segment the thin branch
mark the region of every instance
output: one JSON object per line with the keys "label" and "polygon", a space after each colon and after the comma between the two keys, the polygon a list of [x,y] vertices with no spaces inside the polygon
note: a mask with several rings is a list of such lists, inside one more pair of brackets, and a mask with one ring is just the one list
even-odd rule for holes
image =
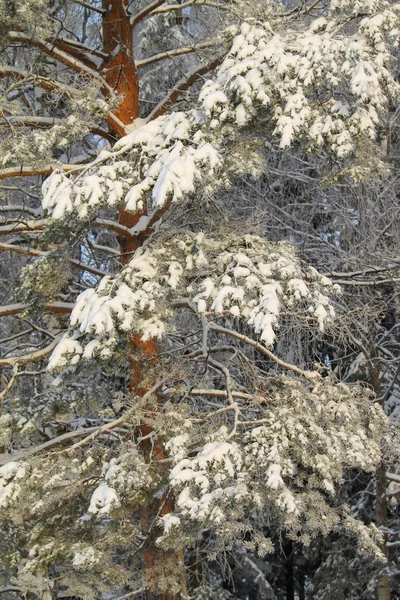
{"label": "thin branch", "polygon": [[137,68],[141,68],[176,56],[179,56],[199,51],[200,50],[211,48],[216,46],[220,46],[220,41],[214,41],[202,44],[198,44],[194,46],[186,47],[179,48],[167,51],[139,60],[135,63]]}
{"label": "thin branch", "polygon": [[160,7],[153,11],[152,15],[162,13],[180,10],[193,6],[196,7],[209,7],[216,8],[224,10],[228,10],[229,8],[228,6],[221,3],[215,2],[208,0],[189,0],[180,4],[173,4]]}
{"label": "thin branch", "polygon": [[[72,446],[64,451],[62,453],[68,452],[68,453],[92,441],[104,433],[124,423],[129,418],[130,412],[128,411],[127,413],[118,419],[104,425],[99,428],[84,439],[76,443]],[[139,399],[143,402],[148,398],[163,385],[168,381],[168,377],[164,377],[157,382]]]}
{"label": "thin branch", "polygon": [[327,273],[324,273],[325,276],[335,278],[353,278],[359,276],[364,276],[370,274],[374,274],[398,268],[400,268],[400,262],[396,262],[390,264],[383,267],[371,267],[356,271],[348,272],[339,272],[331,271]]}
{"label": "thin branch", "polygon": [[222,63],[224,56],[221,56],[207,64],[195,69],[185,77],[179,81],[176,85],[159,103],[153,110],[147,118],[148,122],[162,115],[175,104],[179,97],[184,93],[203,76],[214,69]]}
{"label": "thin branch", "polygon": [[[61,453],[69,452],[88,443],[103,433],[106,433],[116,428],[128,419],[129,412],[121,417],[104,425],[75,430],[64,434],[26,451],[23,451],[16,454],[0,460],[0,465],[2,466],[11,462],[25,459],[42,452],[63,444],[75,438],[86,436],[84,440],[75,444]],[[168,381],[168,377],[164,377],[153,385],[141,399],[142,401],[150,396],[165,383]]]}
{"label": "thin branch", "polygon": [[25,459],[44,451],[64,443],[72,439],[84,436],[91,432],[99,430],[99,426],[95,426],[87,428],[75,430],[64,434],[46,442],[27,451],[23,451],[9,456],[6,458],[0,459],[0,465],[3,466],[8,463]]}
{"label": "thin branch", "polygon": [[85,91],[76,89],[72,86],[61,83],[59,81],[13,67],[6,65],[0,65],[0,77],[11,77],[16,80],[18,80],[27,85],[32,85],[60,93],[68,97],[79,96],[83,96]]}
{"label": "thin branch", "polygon": [[[197,388],[193,388],[189,392],[191,396],[211,397],[215,397],[228,398],[228,392],[224,390],[208,389]],[[246,400],[254,400],[254,396],[245,393],[240,391],[232,390],[231,394],[233,398],[241,399]],[[173,393],[173,390],[170,392]]]}
{"label": "thin branch", "polygon": [[117,600],[127,600],[131,598],[133,598],[142,594],[145,592],[145,588],[141,588],[137,590],[136,590],[118,598]]}
{"label": "thin branch", "polygon": [[366,281],[356,280],[333,280],[332,279],[333,283],[337,283],[343,286],[365,286],[376,287],[381,285],[385,285],[395,283],[400,283],[400,278],[392,278],[388,278],[379,280],[370,280]]}
{"label": "thin branch", "polygon": [[11,592],[20,593],[22,593],[22,591],[19,587],[8,585],[10,586],[6,586],[0,589],[0,594]]}
{"label": "thin branch", "polygon": [[67,52],[56,47],[55,43],[33,37],[18,31],[12,31],[8,32],[9,39],[13,42],[31,45],[41,50],[46,54],[57,60],[78,73],[83,73],[93,79],[100,81],[103,89],[107,90],[108,94],[112,94],[113,90],[106,82],[97,71],[87,65]]}
{"label": "thin branch", "polygon": [[34,217],[39,217],[40,215],[40,211],[36,209],[22,205],[8,205],[4,206],[0,206],[0,213],[6,212],[10,212],[27,213]]}
{"label": "thin branch", "polygon": [[[52,218],[45,219],[31,220],[23,222],[15,222],[0,226],[0,235],[7,235],[17,233],[26,233],[43,230],[45,227],[50,225]],[[130,229],[112,220],[108,219],[97,218],[89,223],[90,227],[107,229],[115,232],[120,236],[130,238],[135,234],[135,228]]]}
{"label": "thin branch", "polygon": [[[9,125],[15,127],[27,127],[32,126],[38,128],[51,127],[55,125],[64,125],[67,130],[69,127],[67,119],[52,117],[30,116],[18,116],[6,117],[0,114],[0,119],[4,120],[0,125]],[[90,129],[93,134],[98,135],[110,141],[111,142],[115,140],[109,132],[96,127]],[[112,118],[110,113],[108,118]]]}
{"label": "thin branch", "polygon": [[53,117],[29,116],[16,116],[6,117],[0,114],[0,119],[3,119],[4,123],[0,122],[0,126],[3,125],[23,126],[27,126],[44,127],[48,127],[65,123],[66,121],[65,119]]}
{"label": "thin branch", "polygon": [[289,370],[314,381],[320,375],[315,371],[305,371],[296,366],[282,360],[260,343],[244,335],[232,330],[219,326],[210,322],[209,326],[211,330],[217,333],[221,333],[235,338],[242,342],[247,344],[255,348],[267,356],[277,364],[287,370]]}
{"label": "thin branch", "polygon": [[95,7],[91,5],[83,0],[72,0],[73,3],[77,4],[89,9],[102,15],[106,14],[106,9],[101,8],[99,7]]}

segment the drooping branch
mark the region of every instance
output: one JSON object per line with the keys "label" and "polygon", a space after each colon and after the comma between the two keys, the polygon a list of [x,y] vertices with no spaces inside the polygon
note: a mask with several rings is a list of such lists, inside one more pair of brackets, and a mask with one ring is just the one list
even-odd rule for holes
{"label": "drooping branch", "polygon": [[64,119],[55,117],[33,116],[27,116],[23,115],[19,116],[14,116],[6,117],[0,114],[0,126],[11,125],[14,127],[25,126],[32,126],[37,128],[48,127],[65,123]]}
{"label": "drooping branch", "polygon": [[75,438],[79,438],[99,429],[98,426],[94,426],[88,428],[71,431],[46,442],[27,451],[23,451],[2,459],[0,461],[0,465],[2,466],[11,462],[17,461],[29,458],[39,453],[65,443]]}
{"label": "drooping branch", "polygon": [[[17,461],[25,459],[37,454],[44,452],[77,438],[84,437],[85,439],[66,449],[63,453],[73,451],[78,448],[89,443],[101,435],[117,428],[126,422],[129,417],[129,411],[117,419],[103,425],[90,427],[69,432],[57,437],[29,450],[20,452],[4,459],[0,460],[0,465],[6,464],[12,461]],[[144,401],[153,394],[163,385],[168,381],[169,377],[163,377],[154,384],[146,393],[143,397]]]}
{"label": "drooping branch", "polygon": [[[0,119],[4,120],[0,122],[0,126],[4,126],[8,125],[14,127],[27,127],[44,128],[51,127],[55,125],[62,125],[66,128],[68,127],[68,123],[66,119],[53,117],[31,116],[24,116],[26,115],[19,116],[5,117],[0,114]],[[115,142],[115,138],[109,133],[97,127],[91,128],[91,132],[111,142]],[[110,113],[106,118],[112,121],[112,114]]]}

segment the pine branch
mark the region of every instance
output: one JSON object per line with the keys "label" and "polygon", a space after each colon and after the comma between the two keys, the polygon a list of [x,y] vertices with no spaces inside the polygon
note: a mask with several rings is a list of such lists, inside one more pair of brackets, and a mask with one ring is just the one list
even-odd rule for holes
{"label": "pine branch", "polygon": [[55,117],[33,116],[13,116],[7,117],[0,113],[0,126],[9,125],[16,127],[31,126],[39,128],[44,127],[50,127],[55,125],[59,125],[65,123],[64,119]]}
{"label": "pine branch", "polygon": [[[0,226],[0,235],[7,235],[17,233],[27,233],[42,230],[51,223],[52,219],[48,218],[49,219],[41,219],[22,222],[13,222]],[[88,221],[88,227],[107,229],[113,231],[119,235],[131,239],[136,233],[135,228],[130,229],[112,220],[108,219],[97,218],[92,221]]]}
{"label": "pine branch", "polygon": [[[44,128],[51,127],[55,125],[64,125],[68,128],[68,123],[66,119],[51,117],[29,116],[21,115],[23,116],[15,116],[7,117],[0,114],[0,119],[3,119],[3,122],[0,122],[0,126],[8,125],[14,127],[29,127]],[[115,138],[107,131],[106,131],[96,127],[89,129],[92,133],[110,141],[110,143],[115,142]],[[107,118],[111,118],[111,112]]]}
{"label": "pine branch", "polygon": [[214,69],[221,64],[225,57],[221,56],[211,62],[195,69],[184,78],[180,80],[174,88],[170,91],[168,95],[163,98],[146,119],[150,121],[158,117],[163,115],[175,104],[179,97],[183,94],[203,76]]}
{"label": "pine branch", "polygon": [[283,368],[305,377],[313,381],[318,377],[318,373],[315,371],[305,371],[296,366],[286,362],[281,359],[257,341],[233,330],[219,326],[211,322],[209,325],[210,330],[233,337],[255,348],[259,351],[267,356],[277,364]]}
{"label": "pine branch", "polygon": [[[16,461],[25,459],[42,452],[63,444],[75,438],[85,436],[83,440],[75,444],[60,453],[70,453],[70,452],[92,441],[101,435],[115,429],[125,422],[129,418],[129,413],[128,413],[115,420],[100,426],[94,426],[69,432],[57,437],[29,450],[20,452],[6,458],[0,459],[0,466]],[[169,377],[164,377],[156,382],[142,397],[142,401],[146,400],[168,381]]]}
{"label": "pine branch", "polygon": [[67,97],[82,96],[84,92],[73,87],[60,82],[54,79],[41,76],[28,71],[6,65],[0,65],[0,77],[12,77],[13,79],[18,80],[27,85],[31,85],[57,92],[66,96]]}

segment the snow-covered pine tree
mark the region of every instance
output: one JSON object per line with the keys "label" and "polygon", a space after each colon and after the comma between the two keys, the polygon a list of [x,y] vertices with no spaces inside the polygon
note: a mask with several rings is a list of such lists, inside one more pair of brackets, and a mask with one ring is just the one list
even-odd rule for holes
{"label": "snow-covered pine tree", "polygon": [[[4,2],[3,47],[3,179],[48,176],[43,185],[42,214],[28,204],[5,206],[3,212],[12,216],[1,225],[3,250],[37,258],[23,269],[15,302],[0,308],[3,317],[36,315],[39,349],[9,353],[0,364],[11,371],[4,379],[2,429],[5,453],[0,473],[2,517],[9,541],[9,565],[17,566],[20,589],[48,588],[47,593],[97,597],[109,589],[142,590],[147,598],[183,598],[196,593],[185,568],[199,549],[214,558],[239,545],[263,555],[273,548],[268,532],[308,544],[316,536],[342,527],[357,537],[361,550],[381,557],[379,532],[363,525],[333,499],[346,469],[372,470],[378,463],[385,420],[379,406],[370,404],[367,391],[332,380],[313,367],[293,364],[275,354],[276,339],[302,327],[315,336],[334,320],[333,297],[339,292],[330,280],[302,262],[287,243],[271,243],[257,235],[236,232],[227,224],[217,232],[206,216],[214,194],[239,173],[262,174],[265,143],[286,149],[299,144],[307,151],[328,153],[334,176],[384,176],[387,169],[379,154],[379,120],[399,91],[390,67],[398,36],[399,5],[382,2],[335,2],[285,7],[279,3],[156,2],[136,8],[124,0],[105,0],[101,6],[93,2]],[[109,373],[129,365],[127,390],[118,403],[102,396],[88,407],[76,429],[49,439],[37,444],[36,422],[14,410],[18,404],[13,392],[21,378],[29,375],[26,365],[49,357],[54,387],[91,376],[95,368]],[[134,62],[135,32],[144,21],[161,13],[199,10],[212,10],[210,38]],[[140,68],[202,51],[199,61],[150,111],[140,107]],[[196,84],[201,88],[197,98],[178,110],[177,102]],[[198,202],[196,221],[184,215]],[[262,512],[268,526],[261,531],[256,516]],[[198,27],[186,30],[184,38],[205,32]],[[71,314],[68,332],[60,314]],[[93,250],[100,252],[100,264],[93,259]],[[207,59],[211,46],[217,54]]]}

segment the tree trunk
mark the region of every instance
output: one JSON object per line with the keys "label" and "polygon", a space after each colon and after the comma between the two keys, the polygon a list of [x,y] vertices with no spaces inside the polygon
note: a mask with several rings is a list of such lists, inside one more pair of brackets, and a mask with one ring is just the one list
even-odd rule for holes
{"label": "tree trunk", "polygon": [[[389,557],[389,550],[387,544],[387,534],[385,531],[388,525],[388,516],[386,490],[387,486],[386,473],[386,466],[383,461],[376,470],[376,517],[377,527],[384,529],[384,537],[381,549],[388,561]],[[391,593],[390,586],[390,582],[386,567],[384,569],[378,578],[378,600],[390,600]]]}
{"label": "tree trunk", "polygon": [[293,550],[293,545],[292,541],[288,541],[285,545],[284,551],[286,556],[286,600],[294,600],[294,573]]}
{"label": "tree trunk", "polygon": [[[387,544],[387,534],[386,532],[388,524],[388,504],[386,494],[387,487],[386,470],[386,466],[383,460],[376,470],[376,523],[377,527],[383,530],[383,541],[381,547],[382,552],[387,560],[389,560],[389,550]],[[390,600],[391,595],[390,580],[385,566],[378,578],[378,600]],[[372,385],[376,396],[381,396],[382,390],[382,385],[377,366],[369,372],[370,373]]]}
{"label": "tree trunk", "polygon": [[[103,17],[103,50],[112,57],[104,64],[101,72],[106,82],[118,96],[119,101],[113,112],[116,118],[125,125],[131,124],[139,115],[139,90],[138,77],[133,54],[133,36],[128,13],[129,0],[103,0],[103,7],[106,11]],[[142,509],[141,517],[143,534],[147,536],[144,555],[146,600],[177,600],[187,595],[185,566],[183,550],[165,550],[158,547],[155,542],[161,533],[157,520],[161,516],[170,512],[173,508],[173,500],[164,495],[154,500],[149,506]],[[139,335],[132,335],[129,342],[134,354],[139,354],[139,358],[130,358],[131,369],[129,390],[136,396],[143,396],[155,381],[149,383],[148,370],[157,363],[158,346],[155,340],[143,342]],[[123,265],[127,264],[136,250],[141,246],[144,240],[138,235],[119,239]],[[119,210],[119,223],[130,229],[136,225],[141,217],[147,214],[146,198],[143,198],[143,210],[128,213],[122,206]],[[156,438],[152,445],[148,442],[148,451],[154,463],[154,469],[158,470],[157,462],[165,458],[162,441]],[[152,427],[145,424],[141,427],[142,438],[152,432]],[[121,136],[121,131],[111,123],[112,134],[117,138]]]}

